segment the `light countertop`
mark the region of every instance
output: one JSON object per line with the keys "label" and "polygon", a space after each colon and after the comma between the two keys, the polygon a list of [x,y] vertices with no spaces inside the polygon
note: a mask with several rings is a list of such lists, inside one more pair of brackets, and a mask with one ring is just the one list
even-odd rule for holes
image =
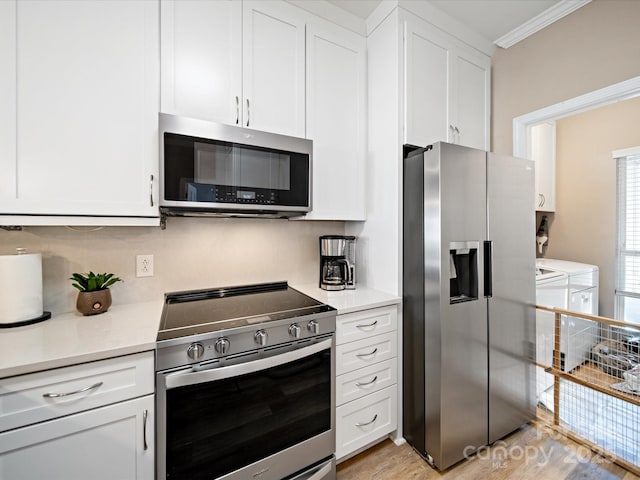
{"label": "light countertop", "polygon": [[[105,313],[92,316],[83,316],[77,312],[58,314],[43,322],[26,326],[0,329],[0,378],[18,375],[155,349],[157,334],[163,307],[163,298],[156,301],[124,305],[114,305]],[[401,297],[362,287],[352,290],[329,292],[312,285],[290,285],[302,292],[337,309],[338,315],[362,310],[401,303]]]}
{"label": "light countertop", "polygon": [[317,284],[311,285],[299,285],[291,284],[292,287],[312,297],[337,309],[338,314],[344,314],[366,309],[374,308],[401,303],[401,297],[387,293],[363,287],[358,287],[353,290],[327,291],[319,288]]}
{"label": "light countertop", "polygon": [[162,298],[156,301],[125,305],[114,305],[105,313],[92,316],[83,316],[76,312],[58,314],[43,322],[26,326],[0,329],[0,378],[92,361],[154,349],[163,306]]}

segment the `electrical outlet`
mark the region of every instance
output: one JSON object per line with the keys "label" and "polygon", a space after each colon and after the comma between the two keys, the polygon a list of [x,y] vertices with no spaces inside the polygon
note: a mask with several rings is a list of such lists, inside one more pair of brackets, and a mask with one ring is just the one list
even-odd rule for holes
{"label": "electrical outlet", "polygon": [[152,277],[154,274],[154,259],[153,255],[150,254],[146,255],[136,255],[136,277]]}

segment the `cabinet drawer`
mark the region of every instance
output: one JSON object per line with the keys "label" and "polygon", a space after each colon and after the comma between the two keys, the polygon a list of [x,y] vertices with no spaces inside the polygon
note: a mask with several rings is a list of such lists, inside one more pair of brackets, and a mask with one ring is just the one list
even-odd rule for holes
{"label": "cabinet drawer", "polygon": [[352,452],[372,442],[389,434],[397,428],[397,387],[394,385],[338,407],[336,417],[336,456],[338,460]]}
{"label": "cabinet drawer", "polygon": [[337,346],[336,349],[336,375],[341,375],[345,373],[389,359],[397,355],[397,332],[392,332]]}
{"label": "cabinet drawer", "polygon": [[154,392],[154,359],[153,352],[145,352],[138,354],[120,357],[4,379],[0,380],[0,431],[3,431],[125,400]]}
{"label": "cabinet drawer", "polygon": [[336,325],[336,344],[338,345],[397,330],[397,308],[394,304],[393,306],[371,309],[342,315],[338,315]]}
{"label": "cabinet drawer", "polygon": [[397,360],[395,357],[388,360],[362,368],[353,371],[337,377],[336,388],[336,405],[338,406],[384,388],[397,383]]}

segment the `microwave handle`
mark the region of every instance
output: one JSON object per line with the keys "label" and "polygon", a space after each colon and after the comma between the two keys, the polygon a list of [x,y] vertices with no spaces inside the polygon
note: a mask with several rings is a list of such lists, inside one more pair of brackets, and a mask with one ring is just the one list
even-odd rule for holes
{"label": "microwave handle", "polygon": [[234,377],[267,369],[301,359],[331,348],[333,342],[333,338],[327,338],[327,339],[309,346],[281,354],[253,361],[229,366],[194,372],[191,369],[174,372],[165,375],[165,385],[167,390],[179,387],[204,383]]}

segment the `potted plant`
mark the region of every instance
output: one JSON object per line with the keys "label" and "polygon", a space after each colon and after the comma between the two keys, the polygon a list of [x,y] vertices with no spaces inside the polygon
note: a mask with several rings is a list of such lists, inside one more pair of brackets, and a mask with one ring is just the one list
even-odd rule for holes
{"label": "potted plant", "polygon": [[109,287],[122,279],[116,277],[111,273],[94,274],[92,271],[87,274],[77,273],[73,273],[69,280],[73,281],[72,286],[79,290],[76,306],[77,310],[84,315],[92,315],[106,312],[111,305],[112,301],[111,295]]}

